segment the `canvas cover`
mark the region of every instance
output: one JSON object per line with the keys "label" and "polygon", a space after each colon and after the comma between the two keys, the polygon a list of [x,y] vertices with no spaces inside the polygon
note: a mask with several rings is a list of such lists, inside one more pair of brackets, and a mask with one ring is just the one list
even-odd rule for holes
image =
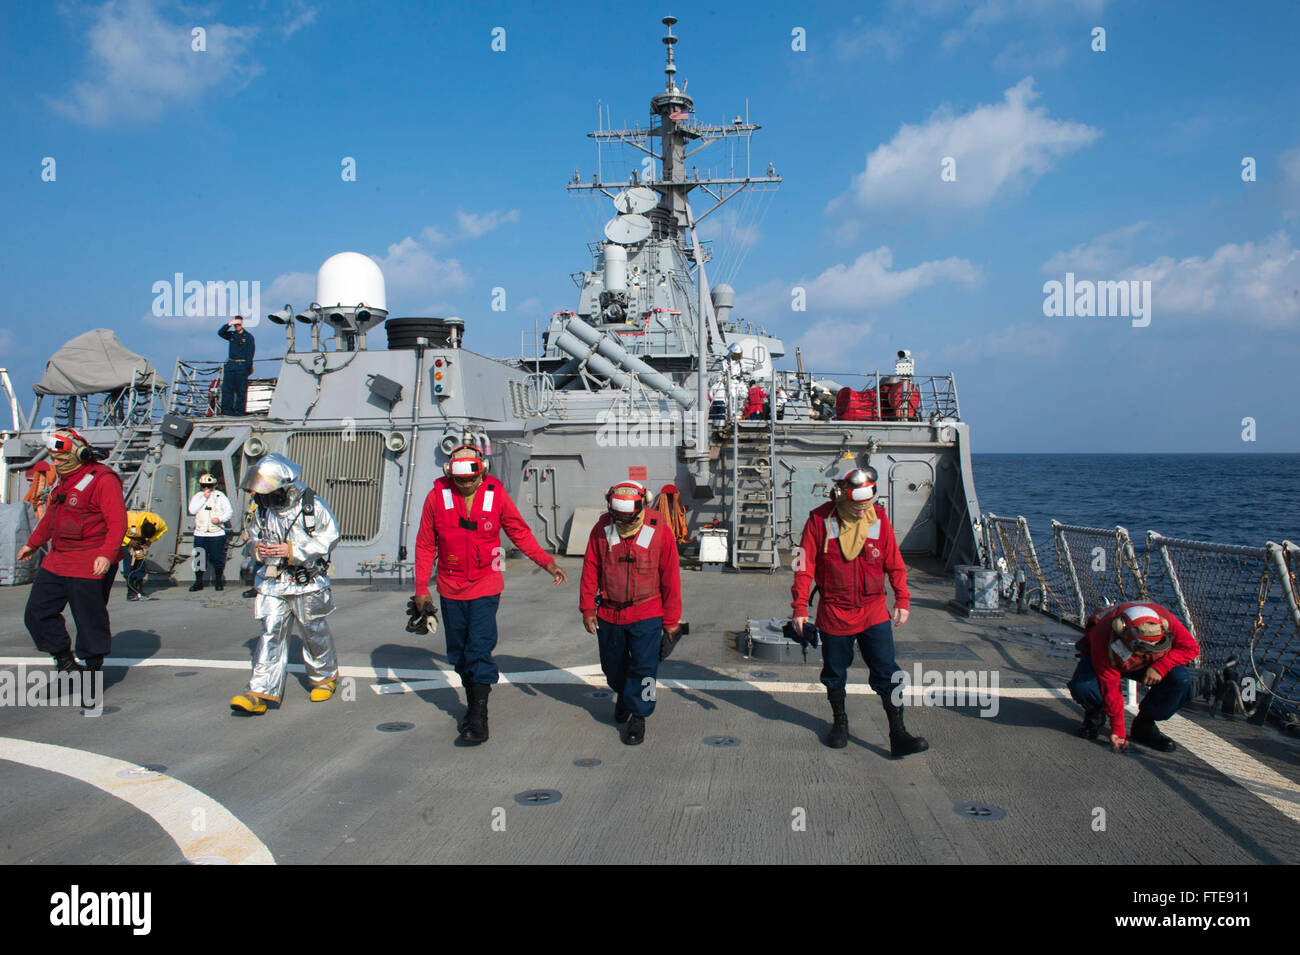
{"label": "canvas cover", "polygon": [[137,372],[148,374],[155,369],[147,359],[128,350],[119,340],[114,332],[108,329],[94,329],[76,337],[67,342],[51,357],[40,380],[34,387],[35,393],[45,395],[72,395],[81,396],[111,391],[132,385]]}

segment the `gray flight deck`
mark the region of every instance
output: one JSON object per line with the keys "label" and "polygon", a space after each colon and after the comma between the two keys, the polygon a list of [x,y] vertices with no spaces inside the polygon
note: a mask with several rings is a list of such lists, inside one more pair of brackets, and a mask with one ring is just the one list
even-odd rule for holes
{"label": "gray flight deck", "polygon": [[[454,746],[462,691],[428,684],[445,665],[442,636],[424,640],[404,632],[406,592],[362,584],[336,584],[333,623],[342,665],[380,672],[355,678],[355,698],[310,704],[299,675],[291,676],[284,705],[257,718],[231,714],[226,701],[243,686],[255,627],[238,585],[222,593],[167,589],[152,603],[128,603],[119,581],[111,601],[115,659],[146,662],[108,670],[107,712],[92,719],[71,708],[0,707],[0,863],[183,863],[176,821],[200,817],[190,789],[162,789],[175,779],[224,807],[282,863],[1300,863],[1300,743],[1279,734],[1189,708],[1183,715],[1224,742],[1165,755],[1139,747],[1125,756],[1075,736],[1079,708],[1044,691],[1062,688],[1073,662],[1068,629],[1033,614],[969,621],[947,610],[951,582],[913,566],[913,616],[897,633],[899,663],[906,669],[996,671],[1003,694],[995,717],[980,717],[976,708],[913,706],[908,727],[930,739],[930,752],[899,761],[888,759],[884,714],[870,693],[850,695],[851,746],[836,752],[820,744],[829,707],[815,683],[818,663],[784,665],[741,658],[734,638],[747,619],[788,613],[790,574],[683,572],[686,615],[694,630],[660,671],[659,706],[642,747],[622,746],[606,699],[596,699],[596,640],[582,629],[576,609],[578,559],[561,560],[571,579],[559,589],[529,562],[510,560],[500,616],[499,664],[504,674],[526,674],[491,696],[491,741],[477,748]],[[154,816],[171,819],[172,832],[120,794],[82,782],[78,769],[41,768],[13,759],[15,740],[53,744],[154,768],[161,774],[128,784],[150,790]],[[27,587],[0,589],[0,655],[11,670],[22,658],[38,659],[21,621]],[[558,790],[560,800],[522,806],[514,797],[529,790]],[[1239,773],[1243,761],[1263,776],[1254,793],[1224,772]],[[971,817],[954,809],[977,802],[1006,813]],[[206,852],[190,843],[189,857],[222,856],[219,847]],[[850,677],[863,690],[867,673],[858,662]],[[702,741],[720,735],[740,742],[719,748]],[[407,731],[379,731],[395,721],[415,724]]]}

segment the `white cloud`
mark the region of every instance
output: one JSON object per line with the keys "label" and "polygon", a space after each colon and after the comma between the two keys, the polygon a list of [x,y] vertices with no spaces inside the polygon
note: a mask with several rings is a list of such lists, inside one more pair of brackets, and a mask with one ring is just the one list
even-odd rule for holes
{"label": "white cloud", "polygon": [[[126,0],[106,3],[96,11],[85,40],[89,48],[86,78],[76,84],[65,98],[47,100],[54,110],[73,121],[92,126],[104,126],[118,122],[146,123],[155,120],[170,107],[194,103],[210,91],[232,92],[246,86],[262,69],[253,59],[249,48],[258,31],[253,27],[237,27],[216,23],[167,22],[151,0]],[[206,32],[206,51],[193,51],[191,29],[200,25]]]}
{"label": "white cloud", "polygon": [[437,258],[425,245],[408,235],[399,242],[389,245],[384,256],[372,256],[380,266],[384,274],[390,311],[395,303],[406,302],[408,311],[412,308],[425,309],[435,296],[461,291],[469,285],[470,280],[458,260]]}
{"label": "white cloud", "polygon": [[1277,328],[1300,324],[1300,254],[1286,233],[1280,231],[1260,242],[1230,243],[1220,246],[1207,259],[1195,256],[1181,259],[1161,257],[1148,265],[1128,269],[1118,277],[1152,281],[1152,310],[1156,320],[1165,312],[1213,316],[1227,323]]}
{"label": "white cloud", "polygon": [[[1109,0],[982,0],[971,9],[965,21],[959,27],[946,31],[940,43],[945,52],[950,52],[972,37],[982,34],[985,28],[1011,21],[1022,23],[1038,21],[1056,21],[1100,16],[1103,12]],[[941,1],[923,4],[924,11],[930,15],[952,16],[960,10],[970,9],[970,3]]]}
{"label": "white cloud", "polygon": [[292,305],[299,313],[313,302],[315,295],[316,273],[295,272],[282,274],[276,277],[262,294],[262,304],[270,311],[278,310],[286,303]]}
{"label": "white cloud", "polygon": [[968,286],[978,285],[983,279],[982,271],[967,260],[958,258],[929,261],[901,271],[893,271],[893,254],[889,248],[884,246],[862,254],[851,263],[834,265],[812,279],[768,282],[751,292],[738,296],[737,313],[742,317],[773,319],[789,314],[793,287],[805,288],[806,308],[815,314],[830,311],[858,313],[895,304],[920,289],[941,283],[954,282]]}
{"label": "white cloud", "polygon": [[834,49],[842,58],[849,59],[879,55],[890,60],[896,59],[901,51],[901,37],[898,32],[879,26],[866,26],[856,23],[847,31],[837,34],[834,40]]}
{"label": "white cloud", "polygon": [[[943,209],[972,208],[991,203],[999,194],[1026,188],[1048,171],[1057,160],[1097,140],[1102,131],[1084,124],[1050,118],[1045,107],[1030,105],[1039,97],[1029,76],[1005,91],[1003,102],[983,105],[964,115],[954,115],[945,108],[938,109],[923,126],[904,124],[891,141],[876,148],[867,158],[865,169],[854,176],[849,192],[828,204],[827,212],[844,213],[851,205],[865,210],[889,207]],[[943,158],[954,158],[956,181],[946,182],[940,179]]]}
{"label": "white cloud", "polygon": [[947,345],[936,354],[936,364],[960,364],[987,359],[1004,359],[1008,358],[1053,360],[1061,356],[1065,342],[1065,336],[1061,326],[1038,323],[1027,323],[1007,327],[958,343]]}
{"label": "white cloud", "polygon": [[1066,47],[1058,43],[1027,45],[1017,40],[1004,48],[993,61],[993,67],[999,71],[1015,73],[1026,73],[1059,67],[1066,61],[1068,54]]}
{"label": "white cloud", "polygon": [[504,224],[512,224],[518,222],[519,216],[518,210],[514,209],[504,212],[493,210],[483,214],[469,213],[458,210],[457,217],[461,235],[472,238],[478,238]]}
{"label": "white cloud", "polygon": [[842,372],[849,369],[843,367],[847,362],[846,356],[854,351],[855,347],[870,335],[873,327],[872,322],[861,320],[822,319],[810,326],[795,342],[807,367],[820,366],[829,368],[829,373]]}
{"label": "white cloud", "polygon": [[1149,228],[1150,223],[1143,221],[1101,235],[1088,242],[1076,246],[1068,252],[1058,251],[1043,264],[1042,270],[1044,274],[1058,275],[1069,270],[1079,274],[1114,272],[1133,260],[1133,244],[1139,233]]}
{"label": "white cloud", "polygon": [[302,29],[308,27],[314,22],[319,11],[317,7],[312,7],[294,3],[286,13],[286,18],[279,28],[283,36],[290,36]]}
{"label": "white cloud", "polygon": [[1278,159],[1278,165],[1282,180],[1283,212],[1284,217],[1289,220],[1300,216],[1300,145],[1283,152]]}

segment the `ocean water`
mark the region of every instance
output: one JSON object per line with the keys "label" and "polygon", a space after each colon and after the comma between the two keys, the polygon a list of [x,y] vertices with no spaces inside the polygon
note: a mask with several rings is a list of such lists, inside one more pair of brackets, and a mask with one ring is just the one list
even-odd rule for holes
{"label": "ocean water", "polygon": [[1155,530],[1164,536],[1261,547],[1266,540],[1300,542],[1300,454],[975,454],[971,458],[980,511],[1007,517],[1025,516],[1036,541],[1050,540],[1050,520],[1096,527],[1126,526],[1139,552],[1143,547],[1147,530]]}

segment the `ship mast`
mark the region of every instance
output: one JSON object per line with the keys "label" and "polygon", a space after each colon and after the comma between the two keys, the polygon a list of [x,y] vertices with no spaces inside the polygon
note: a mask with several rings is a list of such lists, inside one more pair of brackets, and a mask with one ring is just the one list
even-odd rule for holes
{"label": "ship mast", "polygon": [[[671,31],[677,19],[669,15],[661,20],[668,30],[662,41],[666,48],[665,88],[651,99],[650,110],[653,120],[649,126],[594,131],[587,136],[597,142],[598,156],[601,144],[624,144],[658,160],[657,178],[642,182],[634,173],[625,181],[604,181],[598,171],[589,182],[571,181],[565,187],[572,192],[600,192],[612,200],[623,189],[642,185],[654,189],[661,198],[649,215],[655,226],[654,237],[675,239],[697,266],[696,278],[703,301],[708,302],[708,288],[701,266],[704,259],[695,229],[705,219],[743,191],[756,186],[778,186],[782,180],[778,175],[750,176],[749,146],[752,134],[762,128],[739,116],[728,125],[705,125],[694,121],[693,99],[674,82],[677,71],[674,49],[678,39]],[[686,161],[707,147],[724,139],[743,139],[745,148],[745,174],[716,177],[687,176]],[[701,212],[693,210],[687,196],[696,188],[707,194],[713,202]],[[683,237],[690,235],[691,245],[687,246]],[[701,313],[701,325],[706,317]]]}
{"label": "ship mast", "polygon": [[[762,128],[739,115],[728,125],[708,125],[695,122],[692,98],[676,84],[674,16],[666,16],[661,21],[668,30],[662,40],[666,50],[664,90],[650,99],[651,125],[619,129],[599,129],[587,135],[597,143],[597,171],[588,183],[575,178],[565,187],[572,192],[600,192],[612,200],[622,190],[639,186],[651,188],[660,195],[658,203],[648,214],[653,226],[652,239],[671,240],[682,249],[688,262],[694,262],[697,299],[697,440],[690,456],[707,455],[707,441],[702,440],[708,408],[706,398],[710,327],[719,352],[724,348],[712,305],[704,262],[709,257],[698,236],[698,225],[741,192],[756,186],[776,188],[782,181],[769,167],[765,176],[750,176],[750,143],[752,134]],[[724,139],[744,140],[744,175],[712,176],[686,175],[686,161],[704,149]],[[606,143],[627,145],[658,161],[658,175],[644,182],[633,172],[627,181],[603,181],[600,148]],[[697,188],[708,196],[712,204],[697,213],[687,196]]]}

